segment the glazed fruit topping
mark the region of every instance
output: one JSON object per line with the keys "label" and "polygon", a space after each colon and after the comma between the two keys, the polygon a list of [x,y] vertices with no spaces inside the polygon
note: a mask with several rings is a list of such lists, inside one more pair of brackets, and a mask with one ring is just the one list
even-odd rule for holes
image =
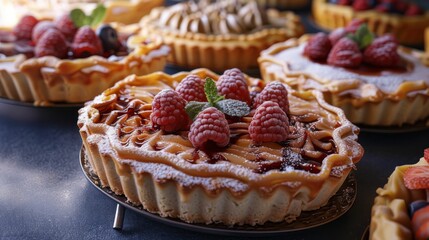
{"label": "glazed fruit topping", "polygon": [[200,112],[195,119],[190,128],[190,133],[189,131],[188,137],[193,146],[197,148],[202,148],[211,142],[215,144],[220,147],[224,147],[227,146],[230,140],[230,132],[228,122],[225,117],[223,113],[217,109],[213,107],[209,107]]}
{"label": "glazed fruit topping", "polygon": [[181,130],[186,130],[189,124],[189,119],[185,109],[186,102],[176,91],[172,90],[163,90],[156,95],[153,100],[152,107],[152,112],[150,116],[151,122],[154,127],[158,127],[163,130],[167,132],[173,132]]}
{"label": "glazed fruit topping", "polygon": [[287,114],[289,113],[289,109],[288,92],[284,85],[279,82],[272,82],[268,84],[267,84],[264,89],[263,88],[262,92],[257,95],[254,102],[254,106],[255,110],[257,108],[265,102],[267,101],[271,101],[277,103],[280,108]]}
{"label": "glazed fruit topping", "polygon": [[42,22],[38,22],[35,26],[32,31],[32,41],[36,44],[45,32],[49,29],[55,29],[56,27],[54,23],[49,21],[40,21]]}
{"label": "glazed fruit topping", "polygon": [[429,189],[429,166],[414,166],[416,167],[411,167],[406,170],[404,174],[404,182],[406,187],[413,190],[416,189]]}
{"label": "glazed fruit topping", "polygon": [[331,42],[327,34],[321,32],[311,37],[304,49],[304,54],[314,61],[322,61],[326,60],[331,50],[332,46]]}
{"label": "glazed fruit topping", "polygon": [[357,0],[353,1],[349,0],[329,0],[330,3],[341,5],[351,6],[354,10],[358,11],[362,11],[373,10],[385,13],[399,14],[403,14],[409,16],[421,15],[425,13],[424,12],[421,7],[414,3],[408,3],[412,1],[398,0]]}
{"label": "glazed fruit topping", "polygon": [[24,15],[26,16],[23,16],[13,30],[13,34],[15,35],[17,39],[20,39],[31,40],[32,36],[32,31],[35,26],[38,22],[38,21],[34,16],[28,15]]}
{"label": "glazed fruit topping", "polygon": [[73,57],[76,58],[85,58],[94,55],[101,55],[103,50],[102,47],[101,43],[99,39],[96,35],[94,31],[88,26],[84,26],[80,28],[79,29],[74,38],[72,45],[72,49]]}
{"label": "glazed fruit topping", "polygon": [[391,35],[385,35],[375,39],[364,51],[364,62],[373,66],[382,67],[393,67],[397,66],[400,62],[400,57],[397,52],[398,44],[395,38]]}
{"label": "glazed fruit topping", "polygon": [[267,101],[258,106],[250,124],[249,128],[249,132],[250,136],[253,141],[258,143],[267,142],[279,142],[286,141],[288,137],[288,132],[289,120],[287,115],[279,106],[276,102]]}
{"label": "glazed fruit topping", "polygon": [[54,28],[52,29],[48,29],[42,36],[38,42],[35,48],[35,56],[37,57],[50,56],[54,56],[60,58],[66,58],[67,56],[68,49],[66,40],[59,30],[58,30]]}
{"label": "glazed fruit topping", "polygon": [[331,65],[348,68],[352,68],[360,66],[362,59],[362,55],[356,42],[346,37],[338,41],[329,54],[327,62]]}

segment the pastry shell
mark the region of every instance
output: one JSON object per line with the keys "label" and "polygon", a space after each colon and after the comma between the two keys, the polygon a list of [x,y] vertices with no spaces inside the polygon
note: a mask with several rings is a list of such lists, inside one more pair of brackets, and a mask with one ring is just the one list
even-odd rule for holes
{"label": "pastry shell", "polygon": [[[291,39],[288,41],[276,44],[262,52],[260,58],[258,59],[262,76],[265,81],[280,81],[289,85],[296,90],[303,91],[311,89],[317,89],[322,91],[327,102],[342,109],[350,121],[357,124],[362,124],[376,126],[400,126],[404,124],[413,124],[420,120],[423,120],[429,117],[429,78],[424,78],[420,80],[410,81],[403,79],[395,90],[387,92],[380,88],[375,84],[364,81],[359,76],[347,79],[337,79],[323,78],[312,73],[296,71],[294,72],[290,71],[289,60],[292,64],[292,59],[280,59],[277,55],[286,50],[300,47],[308,41],[310,35],[305,35],[298,39]],[[427,65],[427,58],[423,52],[403,47],[399,47],[400,52],[413,58],[419,66],[429,73],[429,65]],[[326,65],[332,68],[329,72],[334,72],[337,67]]]}
{"label": "pastry shell", "polygon": [[392,33],[397,38],[398,42],[402,44],[416,46],[424,43],[424,29],[429,26],[429,11],[426,11],[425,14],[416,16],[406,16],[395,14],[385,14],[374,10],[360,11],[356,11],[350,6],[346,6],[329,3],[327,0],[314,0],[312,8],[313,16],[316,23],[322,27],[330,30],[341,27],[345,27],[352,19],[361,19],[366,21],[371,31],[378,35],[382,35],[386,33]]}
{"label": "pastry shell", "polygon": [[[124,194],[131,203],[142,206],[148,211],[167,217],[179,218],[188,223],[222,223],[227,225],[260,224],[267,222],[293,221],[303,211],[318,209],[327,203],[329,199],[341,186],[356,162],[362,157],[363,149],[356,140],[358,129],[347,120],[340,109],[330,106],[324,101],[321,93],[316,91],[300,95],[290,94],[291,112],[299,112],[319,105],[327,114],[326,119],[333,117],[338,121],[332,132],[332,136],[338,151],[325,157],[319,174],[312,174],[306,171],[292,170],[287,172],[273,171],[262,174],[257,173],[230,163],[212,164],[203,163],[193,164],[182,158],[186,152],[195,150],[187,139],[173,134],[154,133],[142,146],[137,147],[130,144],[124,145],[119,142],[118,128],[101,122],[100,118],[107,115],[101,112],[115,105],[116,99],[125,100],[119,95],[125,89],[129,89],[128,95],[150,102],[154,95],[162,89],[173,87],[190,73],[183,72],[173,75],[158,72],[144,76],[130,76],[104,92],[79,111],[78,125],[84,146],[88,154],[90,166],[100,179],[102,185],[107,186],[117,194]],[[207,69],[198,69],[191,72],[201,77],[210,77],[216,80],[220,77]],[[231,155],[231,161],[249,161],[239,155],[246,152]],[[255,86],[262,81],[246,77],[248,82]],[[144,106],[142,114],[148,118],[150,108]],[[161,144],[165,147],[162,151],[158,149]],[[245,145],[245,151],[249,150],[249,145]],[[139,89],[146,86],[146,91]],[[302,104],[301,109],[294,109]],[[108,117],[109,121],[116,121]]]}

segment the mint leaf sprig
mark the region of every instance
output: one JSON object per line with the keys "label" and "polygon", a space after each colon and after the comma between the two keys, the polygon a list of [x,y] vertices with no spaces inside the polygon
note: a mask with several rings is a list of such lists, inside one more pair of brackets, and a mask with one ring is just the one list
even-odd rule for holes
{"label": "mint leaf sprig", "polygon": [[74,9],[70,12],[70,17],[76,27],[80,28],[80,27],[88,25],[88,26],[93,27],[97,26],[98,24],[102,22],[105,16],[106,12],[106,8],[103,4],[98,4],[95,9],[94,8],[90,15],[86,15],[83,11],[83,10],[78,8]]}
{"label": "mint leaf sprig", "polygon": [[354,34],[348,34],[347,37],[356,42],[361,50],[365,48],[370,45],[373,41],[375,37],[374,35],[369,29],[366,23],[359,26],[359,27]]}
{"label": "mint leaf sprig", "polygon": [[190,118],[193,119],[198,115],[198,113],[209,107],[214,107],[216,108],[225,114],[234,117],[241,117],[245,116],[249,114],[250,110],[249,106],[244,102],[238,100],[230,99],[225,99],[225,97],[218,94],[216,84],[214,80],[208,77],[207,77],[205,82],[204,89],[208,102],[203,102],[191,101],[186,105],[185,110]]}

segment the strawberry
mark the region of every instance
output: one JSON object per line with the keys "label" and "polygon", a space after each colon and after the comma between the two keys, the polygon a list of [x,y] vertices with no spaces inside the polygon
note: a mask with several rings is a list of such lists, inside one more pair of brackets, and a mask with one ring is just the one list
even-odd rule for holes
{"label": "strawberry", "polygon": [[331,51],[329,55],[327,60],[328,64],[341,67],[352,68],[357,67],[361,64],[362,60],[362,55],[360,51],[359,47],[356,42],[346,37],[338,41]]}
{"label": "strawberry", "polygon": [[247,106],[251,104],[250,94],[248,88],[247,83],[241,80],[241,79],[234,76],[223,75],[221,76],[220,76],[216,84],[219,95],[221,95],[228,99],[233,99],[241,101],[247,103]]}
{"label": "strawberry", "polygon": [[47,21],[41,21],[33,28],[32,35],[32,41],[36,44],[42,36],[47,30],[52,28],[56,28],[55,24],[53,22]]}
{"label": "strawberry", "polygon": [[347,35],[345,28],[338,28],[331,32],[330,32],[329,36],[328,36],[331,43],[331,46],[333,46],[341,39]]}
{"label": "strawberry", "polygon": [[210,142],[215,143],[218,147],[223,147],[227,146],[230,140],[230,133],[229,126],[224,114],[220,111],[213,107],[209,107],[200,112],[192,124],[189,131],[188,137],[193,146],[197,148],[201,148],[205,146]]}
{"label": "strawberry", "polygon": [[150,119],[154,127],[158,127],[166,132],[172,132],[180,130],[184,130],[188,127],[189,119],[185,109],[186,101],[176,92],[170,89],[159,92],[154,98],[152,104],[152,112],[150,116]]}
{"label": "strawberry", "polygon": [[79,29],[74,38],[72,46],[72,52],[74,57],[77,58],[83,58],[88,57],[94,55],[101,55],[103,51],[102,47],[101,42],[93,30],[88,26],[84,26]]}
{"label": "strawberry", "polygon": [[361,19],[354,19],[345,27],[345,31],[348,33],[355,33],[358,28],[363,24],[365,23],[365,21]]}
{"label": "strawberry", "polygon": [[332,47],[331,42],[327,34],[320,32],[310,38],[306,45],[304,49],[304,54],[314,61],[326,61],[327,58]]}
{"label": "strawberry", "polygon": [[70,14],[64,14],[55,20],[55,22],[54,22],[56,26],[64,35],[69,42],[72,42],[77,31],[78,31],[78,27],[74,24],[69,15]]}
{"label": "strawberry", "polygon": [[406,187],[412,190],[417,189],[429,189],[429,166],[415,166],[407,169],[404,174],[404,182]]}
{"label": "strawberry", "polygon": [[34,27],[35,27],[38,22],[38,21],[34,16],[28,15],[24,15],[26,16],[23,16],[13,30],[13,34],[15,35],[17,39],[20,39],[31,40],[32,36],[32,32]]}
{"label": "strawberry", "polygon": [[424,151],[424,158],[429,164],[429,148],[426,148]]}
{"label": "strawberry", "polygon": [[364,55],[363,61],[371,65],[379,67],[394,67],[398,65],[400,61],[400,57],[397,51],[398,45],[395,38],[391,35],[385,35],[375,39],[365,50],[363,55]]}
{"label": "strawberry", "polygon": [[405,15],[410,16],[422,15],[424,12],[418,5],[414,4],[410,4],[408,8],[405,12]]}
{"label": "strawberry", "polygon": [[68,48],[66,39],[60,31],[54,28],[52,29],[52,28],[47,30],[39,40],[35,48],[35,56],[37,57],[48,56],[54,56],[60,58],[67,58]]}
{"label": "strawberry", "polygon": [[196,75],[189,75],[183,79],[178,85],[176,88],[176,92],[184,99],[189,102],[194,101],[207,102],[207,99],[204,90],[204,82],[201,78]]}
{"label": "strawberry", "polygon": [[286,141],[288,137],[288,128],[289,120],[287,115],[279,106],[276,102],[266,101],[257,108],[255,113],[251,121],[249,128],[249,134],[252,140],[258,143],[267,142],[279,142]]}

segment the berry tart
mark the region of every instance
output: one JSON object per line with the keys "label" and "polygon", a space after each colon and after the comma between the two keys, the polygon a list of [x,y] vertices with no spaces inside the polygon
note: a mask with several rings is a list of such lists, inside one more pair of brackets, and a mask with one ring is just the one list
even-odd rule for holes
{"label": "berry tart", "polygon": [[107,88],[112,86],[115,82],[131,74],[137,74],[141,75],[164,69],[169,51],[169,47],[163,44],[160,38],[135,39],[127,44],[128,37],[135,32],[135,28],[117,25],[116,29],[106,24],[100,26],[94,30],[90,26],[82,24],[82,22],[89,23],[85,17],[92,17],[84,15],[79,16],[80,21],[72,21],[72,14],[67,14],[53,21],[41,21],[30,15],[25,15],[11,31],[0,31],[0,97],[26,102],[33,102],[37,106],[55,103],[81,103],[93,98]]}
{"label": "berry tart", "polygon": [[165,42],[172,48],[172,53],[168,60],[173,64],[187,68],[206,67],[220,72],[232,67],[237,67],[243,70],[257,67],[257,58],[262,50],[274,43],[302,35],[304,30],[299,17],[291,12],[280,12],[273,9],[265,11],[255,2],[247,3],[241,0],[226,0],[213,3],[209,1],[202,1],[197,4],[193,1],[188,1],[171,6],[154,9],[150,14],[141,19],[142,36],[153,35],[162,36]]}
{"label": "berry tart", "polygon": [[130,76],[104,92],[79,111],[78,125],[90,167],[100,179],[103,186],[107,186],[117,194],[124,194],[131,203],[142,206],[148,211],[167,217],[179,218],[188,223],[222,223],[227,225],[260,224],[267,222],[293,221],[302,211],[315,210],[326,204],[331,196],[337,191],[363,154],[363,149],[357,141],[358,129],[347,120],[341,110],[325,103],[320,92],[315,91],[302,94],[294,92],[278,81],[265,85],[261,80],[247,77],[239,69],[229,69],[221,77],[206,69],[198,69],[189,73],[185,72],[169,75],[159,72],[144,76]]}
{"label": "berry tart", "polygon": [[401,44],[410,45],[414,46],[423,44],[424,40],[423,33],[425,28],[429,26],[429,12],[423,10],[418,5],[410,3],[412,1],[396,0],[313,0],[313,16],[316,23],[322,27],[330,30],[341,27],[344,27],[354,19],[364,20],[372,31],[378,35],[389,33],[393,34]]}
{"label": "berry tart", "polygon": [[370,231],[370,239],[375,240],[393,239],[408,240],[429,240],[429,149],[425,149],[424,155],[417,164],[411,165],[405,165],[397,167],[390,177],[386,185],[382,188],[377,189],[377,196],[372,207]]}
{"label": "berry tart", "polygon": [[342,108],[350,121],[354,123],[375,126],[400,126],[404,124],[412,124],[429,117],[429,67],[423,52],[400,46],[392,35],[374,36],[361,21],[355,20],[345,28],[338,28],[329,34],[321,33],[310,35],[276,44],[261,53],[259,60],[262,75],[265,81],[273,81],[280,80],[285,83],[300,91],[311,89],[317,89],[323,91],[327,101],[335,106]]}

